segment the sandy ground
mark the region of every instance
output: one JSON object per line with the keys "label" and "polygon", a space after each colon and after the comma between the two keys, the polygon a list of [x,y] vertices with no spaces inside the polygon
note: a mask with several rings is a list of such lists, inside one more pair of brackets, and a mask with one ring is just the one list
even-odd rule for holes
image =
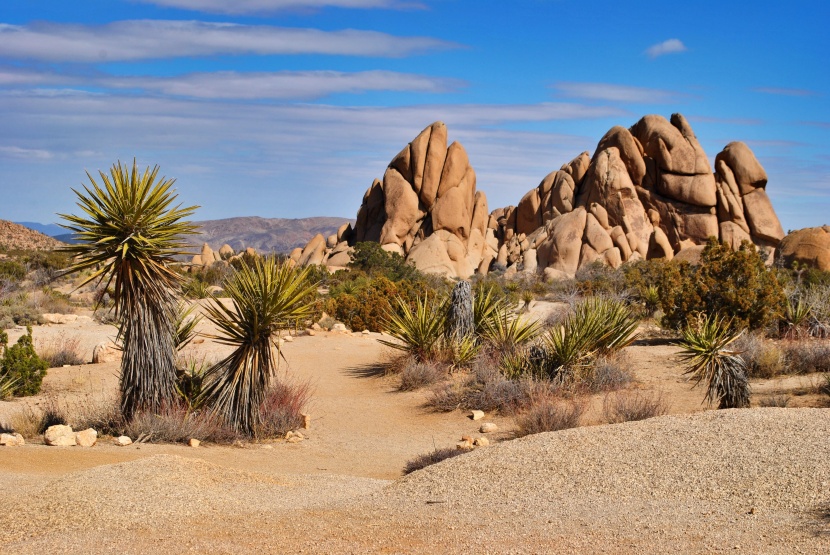
{"label": "sandy ground", "polygon": [[[459,412],[437,414],[423,410],[424,392],[398,393],[395,379],[377,375],[377,363],[386,356],[375,335],[325,333],[299,337],[283,346],[291,377],[313,383],[312,424],[303,443],[250,444],[242,447],[140,444],[121,449],[103,440],[93,448],[53,448],[31,443],[19,448],[0,448],[0,531],[0,553],[247,553],[251,552],[322,553],[667,553],[745,552],[750,553],[830,553],[830,449],[830,412],[825,409],[761,409],[703,412],[701,389],[691,391],[670,345],[642,342],[628,348],[641,389],[661,392],[672,416],[613,426],[594,426],[500,443],[400,479],[405,461],[438,447],[453,446],[463,434],[477,434],[478,425]],[[0,422],[25,406],[58,394],[68,402],[87,403],[111,395],[117,384],[117,362],[50,370],[39,398],[0,403]],[[59,336],[79,337],[85,354],[115,331],[82,319],[73,323],[36,327],[35,344],[45,344]],[[781,391],[808,391],[816,377],[798,376],[752,384],[759,397]],[[192,346],[193,356],[219,357],[223,350],[207,341]],[[509,440],[512,420],[487,416],[501,428],[492,439]],[[598,423],[602,398],[597,395],[587,416]]]}

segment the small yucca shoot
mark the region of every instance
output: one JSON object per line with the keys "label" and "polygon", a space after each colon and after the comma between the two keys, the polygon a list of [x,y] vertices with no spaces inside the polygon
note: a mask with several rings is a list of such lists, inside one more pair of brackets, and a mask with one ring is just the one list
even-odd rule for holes
{"label": "small yucca shoot", "polygon": [[706,382],[707,390],[705,400],[710,405],[717,400],[719,408],[741,408],[749,406],[750,391],[744,361],[739,352],[730,346],[742,335],[743,329],[733,330],[731,320],[708,315],[699,317],[684,328],[681,333],[681,339],[676,343],[682,348],[680,356],[687,366],[685,374],[690,375],[695,385]]}

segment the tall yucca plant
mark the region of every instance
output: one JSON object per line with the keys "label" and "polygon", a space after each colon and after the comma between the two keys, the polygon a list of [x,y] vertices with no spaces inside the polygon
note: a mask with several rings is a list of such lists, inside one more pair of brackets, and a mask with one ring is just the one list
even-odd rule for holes
{"label": "tall yucca plant", "polygon": [[717,400],[720,408],[741,408],[749,406],[750,391],[745,369],[745,363],[739,352],[731,347],[744,331],[734,329],[731,321],[714,316],[702,316],[682,329],[681,338],[677,343],[681,348],[680,358],[687,364],[686,374],[690,375],[696,386],[703,381],[707,386],[705,401],[711,404]]}
{"label": "tall yucca plant", "polygon": [[78,242],[63,249],[77,258],[66,273],[93,270],[81,285],[96,281],[112,285],[112,297],[118,322],[118,337],[123,346],[120,381],[122,414],[129,420],[138,411],[158,411],[174,400],[176,375],[174,342],[172,330],[174,325],[176,292],[180,286],[180,276],[170,268],[176,255],[186,254],[183,236],[196,232],[196,226],[184,220],[197,208],[174,205],[173,179],[157,178],[158,166],[140,173],[134,160],[131,169],[119,162],[111,167],[109,175],[100,171],[101,185],[87,172],[91,186],[84,186],[83,192],[73,189],[78,198],[77,204],[84,215],[60,215],[69,223],[61,225],[74,233]]}
{"label": "tall yucca plant", "polygon": [[235,348],[231,354],[205,371],[203,386],[203,401],[237,431],[251,435],[255,434],[260,420],[260,410],[277,367],[279,355],[275,347],[279,331],[289,328],[294,321],[310,316],[313,306],[312,298],[317,285],[308,279],[310,268],[298,269],[270,258],[256,259],[237,268],[229,277],[224,286],[224,294],[232,301],[232,307],[215,300],[204,308],[208,319],[216,325],[220,333],[212,338]]}

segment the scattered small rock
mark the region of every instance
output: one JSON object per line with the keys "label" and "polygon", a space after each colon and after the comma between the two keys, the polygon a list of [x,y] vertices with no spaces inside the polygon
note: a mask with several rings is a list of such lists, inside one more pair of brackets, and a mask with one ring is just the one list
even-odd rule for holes
{"label": "scattered small rock", "polygon": [[308,335],[311,336],[316,336],[316,331],[312,329],[308,329],[307,332]]}
{"label": "scattered small rock", "polygon": [[94,347],[92,359],[92,363],[99,363],[114,362],[121,359],[121,352],[117,348],[117,347],[110,342],[103,342]]}
{"label": "scattered small rock", "polygon": [[473,445],[472,441],[467,440],[466,441],[462,441],[457,443],[456,445],[456,449],[459,450],[467,450],[472,449]]}
{"label": "scattered small rock", "polygon": [[303,419],[303,429],[307,429],[306,430],[310,429],[311,421],[311,414],[301,413],[301,415]]}
{"label": "scattered small rock", "polygon": [[485,415],[484,411],[478,410],[472,410],[470,415],[468,417],[475,421],[483,419]]}
{"label": "scattered small rock", "polygon": [[490,433],[494,432],[498,430],[498,426],[496,424],[492,423],[485,423],[481,425],[480,430],[481,433]]}
{"label": "scattered small rock", "polygon": [[98,434],[96,430],[92,428],[88,428],[88,429],[75,433],[75,440],[77,445],[83,447],[90,447],[94,446],[97,442]]}
{"label": "scattered small rock", "polygon": [[370,333],[371,332],[367,329],[364,329],[362,332],[363,335],[369,335]]}
{"label": "scattered small rock", "polygon": [[349,331],[343,323],[339,322],[337,322],[332,326],[331,331],[342,332],[347,332]]}
{"label": "scattered small rock", "polygon": [[314,331],[320,331],[322,328],[319,323],[315,323],[311,326],[311,330]]}
{"label": "scattered small rock", "polygon": [[127,436],[120,436],[116,438],[114,438],[113,442],[115,445],[122,446],[128,446],[132,444],[133,443],[131,439]]}
{"label": "scattered small rock", "polygon": [[76,436],[71,427],[67,425],[55,425],[48,427],[44,434],[44,440],[47,446],[72,446],[76,445]]}
{"label": "scattered small rock", "polygon": [[294,341],[294,337],[290,335],[288,335],[283,338],[285,342],[287,342],[289,343]]}
{"label": "scattered small rock", "polygon": [[12,447],[25,445],[25,441],[22,435],[18,433],[4,433],[0,435],[0,445]]}
{"label": "scattered small rock", "polygon": [[485,447],[490,445],[490,441],[485,437],[478,437],[480,438],[476,438],[473,442],[473,445],[479,447]]}
{"label": "scattered small rock", "polygon": [[195,438],[191,438],[188,443],[189,446],[194,448],[199,447],[201,443],[200,440],[199,440]]}
{"label": "scattered small rock", "polygon": [[464,435],[461,437],[461,441],[467,441],[471,442],[473,441],[473,437],[469,435]]}

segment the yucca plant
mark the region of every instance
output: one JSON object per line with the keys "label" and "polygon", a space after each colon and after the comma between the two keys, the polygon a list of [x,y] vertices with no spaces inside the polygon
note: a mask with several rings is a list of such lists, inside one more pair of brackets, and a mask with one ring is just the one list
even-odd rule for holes
{"label": "yucca plant", "polygon": [[184,220],[197,208],[174,205],[177,197],[172,188],[174,179],[157,178],[158,166],[140,173],[134,160],[131,169],[119,162],[111,167],[109,175],[100,171],[101,185],[87,172],[91,186],[84,186],[83,192],[74,189],[82,215],[60,215],[69,223],[61,225],[73,233],[79,242],[62,249],[76,258],[66,273],[92,270],[81,286],[91,282],[105,283],[105,288],[111,288],[118,329],[118,338],[123,346],[120,382],[122,415],[129,421],[137,411],[159,411],[174,400],[176,375],[173,333],[176,295],[182,279],[171,267],[176,255],[187,254],[182,237],[196,232],[196,226]]}
{"label": "yucca plant", "polygon": [[475,333],[478,336],[482,336],[493,318],[501,315],[505,303],[504,298],[497,294],[497,290],[495,286],[478,286],[474,292],[473,299],[473,310]]}
{"label": "yucca plant", "polygon": [[254,434],[260,420],[260,409],[265,399],[272,377],[278,368],[279,356],[277,340],[280,331],[289,328],[293,321],[310,315],[313,308],[312,300],[317,284],[308,280],[309,268],[296,269],[272,257],[256,259],[236,268],[225,283],[224,294],[231,300],[231,307],[215,299],[205,309],[208,319],[217,326],[220,333],[211,337],[219,342],[235,348],[229,356],[210,367],[205,373],[202,388],[204,403],[237,431],[250,435]]}
{"label": "yucca plant", "polygon": [[399,341],[378,340],[385,345],[406,352],[420,362],[433,360],[441,349],[446,328],[447,312],[447,299],[430,299],[425,297],[416,299],[415,307],[412,311],[403,299],[397,298],[398,311],[392,310],[386,315],[385,326],[389,334]]}
{"label": "yucca plant", "polygon": [[180,351],[195,339],[198,334],[196,328],[202,319],[201,315],[193,315],[196,305],[187,306],[183,303],[178,303],[176,309],[174,327],[174,345],[176,350]]}
{"label": "yucca plant", "polygon": [[791,338],[798,338],[808,333],[809,324],[812,317],[812,308],[802,295],[795,294],[788,297],[785,304],[784,322],[781,322],[781,331],[783,336]]}
{"label": "yucca plant", "polygon": [[545,335],[542,345],[545,352],[544,363],[549,376],[565,380],[582,376],[586,370],[590,369],[594,359],[601,354],[621,349],[633,342],[636,337],[636,331],[639,321],[622,301],[605,297],[590,297],[576,304],[572,313],[568,315],[563,325],[553,328]]}
{"label": "yucca plant", "polygon": [[541,330],[541,324],[535,320],[525,319],[511,313],[503,304],[486,320],[481,323],[481,337],[492,349],[498,352],[512,352],[518,347],[531,341],[538,336]]}
{"label": "yucca plant", "polygon": [[687,366],[685,374],[690,375],[696,386],[701,383],[706,383],[707,389],[705,400],[710,405],[717,400],[719,408],[741,408],[749,406],[750,391],[744,361],[739,352],[732,347],[734,342],[744,333],[742,329],[734,329],[731,320],[708,315],[699,317],[681,330],[681,338],[676,344],[682,348],[680,356]]}

